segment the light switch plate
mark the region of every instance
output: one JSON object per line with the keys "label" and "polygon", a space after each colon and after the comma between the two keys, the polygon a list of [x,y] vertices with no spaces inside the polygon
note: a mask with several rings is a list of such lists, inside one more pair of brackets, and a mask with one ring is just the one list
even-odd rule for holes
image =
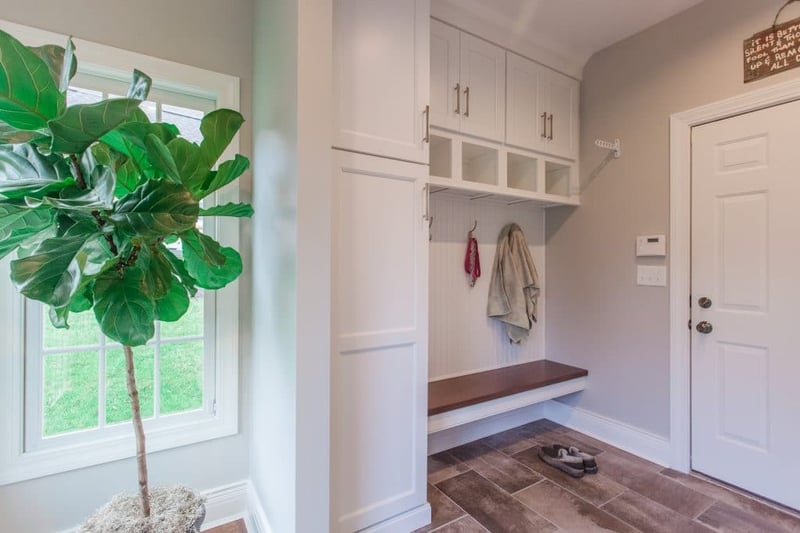
{"label": "light switch plate", "polygon": [[666,266],[653,266],[637,265],[637,284],[641,286],[659,286],[666,287],[667,270]]}

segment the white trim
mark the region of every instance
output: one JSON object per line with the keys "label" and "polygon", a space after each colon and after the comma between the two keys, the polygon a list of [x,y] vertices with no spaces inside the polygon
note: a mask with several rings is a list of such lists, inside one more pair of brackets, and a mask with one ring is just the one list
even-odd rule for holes
{"label": "white trim", "polygon": [[[234,483],[200,492],[206,499],[206,515],[202,527],[202,531],[240,519],[245,519],[249,515],[250,495],[252,489],[251,483],[247,480]],[[78,533],[80,525],[65,529],[57,533]],[[271,533],[269,529],[265,530],[250,529],[247,523],[249,531],[257,533]]]}
{"label": "white trim", "polygon": [[494,434],[514,428],[545,418],[545,412],[544,403],[539,403],[510,412],[482,419],[428,435],[428,455],[432,455]]}
{"label": "white trim", "polygon": [[663,466],[668,466],[670,457],[670,444],[667,438],[654,434],[593,412],[552,400],[547,402],[544,407],[547,419],[585,434],[629,452],[633,454]]}
{"label": "white trim", "polygon": [[690,319],[689,297],[691,286],[691,221],[690,217],[691,195],[691,131],[692,127],[800,99],[800,79],[795,79],[672,115],[670,119],[670,251],[671,262],[670,277],[670,390],[671,394],[670,411],[671,428],[670,433],[670,467],[687,473],[691,466],[690,346],[692,333],[687,326]]}
{"label": "white trim", "polygon": [[253,484],[250,480],[248,483],[247,508],[247,513],[245,517],[246,529],[251,533],[272,533],[272,529],[263,507]]}
{"label": "white trim", "polygon": [[362,530],[361,533],[405,533],[416,530],[431,523],[431,508],[430,504],[426,502],[425,504]]}
{"label": "white trim", "polygon": [[543,387],[496,399],[434,415],[428,417],[428,435],[461,425],[508,412],[557,397],[584,390],[587,382],[586,376]]}

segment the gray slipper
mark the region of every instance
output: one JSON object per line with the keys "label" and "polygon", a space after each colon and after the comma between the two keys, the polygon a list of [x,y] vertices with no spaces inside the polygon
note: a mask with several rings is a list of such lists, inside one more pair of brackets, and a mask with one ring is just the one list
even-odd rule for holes
{"label": "gray slipper", "polygon": [[585,473],[590,474],[597,474],[598,469],[595,457],[589,453],[583,452],[575,446],[566,447],[555,443],[552,448],[559,449],[566,449],[568,454],[571,456],[580,458],[583,462]]}
{"label": "gray slipper", "polygon": [[584,465],[584,461],[582,458],[570,455],[568,449],[564,447],[554,447],[543,446],[539,448],[539,457],[546,463],[564,472],[573,477],[578,478],[583,477],[585,472]]}

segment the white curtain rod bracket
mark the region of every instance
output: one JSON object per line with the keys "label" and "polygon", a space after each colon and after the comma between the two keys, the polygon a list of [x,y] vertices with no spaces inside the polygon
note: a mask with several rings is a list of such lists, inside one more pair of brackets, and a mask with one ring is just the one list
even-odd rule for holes
{"label": "white curtain rod bracket", "polygon": [[618,138],[611,142],[599,139],[595,139],[595,145],[599,147],[604,149],[613,150],[614,154],[614,158],[620,158],[622,150],[621,149],[621,142],[619,138]]}

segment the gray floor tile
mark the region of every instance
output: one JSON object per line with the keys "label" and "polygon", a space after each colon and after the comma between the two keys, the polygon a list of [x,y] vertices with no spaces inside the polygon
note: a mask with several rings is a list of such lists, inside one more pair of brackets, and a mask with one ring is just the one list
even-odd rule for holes
{"label": "gray floor tile", "polygon": [[436,530],[436,533],[486,533],[488,530],[483,527],[476,521],[472,518],[467,516]]}
{"label": "gray floor tile", "polygon": [[712,530],[698,523],[633,491],[627,491],[600,508],[643,531],[650,533],[712,533]]}
{"label": "gray floor tile", "polygon": [[429,456],[427,462],[428,482],[434,484],[469,470],[469,467],[456,458],[448,451],[446,451]]}
{"label": "gray floor tile", "polygon": [[459,507],[436,487],[429,484],[427,492],[428,502],[430,503],[432,512],[432,521],[430,525],[415,531],[415,533],[427,533],[466,515],[465,511]]}
{"label": "gray floor tile", "polygon": [[637,530],[619,519],[581,499],[553,483],[547,480],[518,493],[514,496],[521,502],[543,516],[563,530],[584,533],[599,531],[610,531],[623,533]]}
{"label": "gray floor tile", "polygon": [[771,521],[766,517],[760,516],[722,502],[717,502],[706,511],[698,517],[699,521],[710,526],[721,533],[785,533],[786,530]]}
{"label": "gray floor tile", "polygon": [[553,532],[557,528],[545,519],[475,472],[470,471],[440,482],[437,486],[441,491],[468,513],[473,518],[492,533],[523,532]]}
{"label": "gray floor tile", "polygon": [[472,469],[508,492],[513,493],[540,481],[542,476],[529,469],[515,460],[479,441],[453,449],[451,452],[454,457],[462,461]]}
{"label": "gray floor tile", "polygon": [[649,475],[633,479],[628,486],[637,492],[689,518],[694,518],[707,509],[714,501],[713,499],[662,475],[657,472]]}
{"label": "gray floor tile", "polygon": [[602,474],[627,487],[630,487],[632,483],[644,477],[650,476],[661,471],[661,467],[638,458],[626,453],[620,454],[619,452],[610,450],[605,452],[597,458],[598,468]]}

